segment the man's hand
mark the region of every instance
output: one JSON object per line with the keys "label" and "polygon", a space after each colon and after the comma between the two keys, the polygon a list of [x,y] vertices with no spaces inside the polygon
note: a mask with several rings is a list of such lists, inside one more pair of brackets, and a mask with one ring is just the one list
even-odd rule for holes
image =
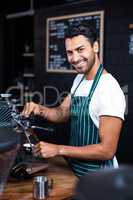
{"label": "man's hand", "polygon": [[71,97],[72,96],[68,95],[59,106],[53,108],[49,107],[51,108],[38,104],[37,104],[33,102],[27,103],[24,107],[23,112],[22,110],[22,115],[26,116],[24,117],[29,117],[29,116],[32,112],[35,115],[39,115],[45,119],[47,119],[49,121],[58,123],[62,122],[66,122],[68,119],[70,115],[70,111]]}
{"label": "man's hand", "polygon": [[43,142],[42,141],[40,142],[34,146],[33,150],[33,154],[36,156],[42,156],[44,158],[48,158],[56,156],[60,155],[59,154],[59,145],[49,143]]}
{"label": "man's hand", "polygon": [[22,115],[26,116],[24,117],[29,117],[30,114],[33,113],[36,115],[39,115],[40,113],[41,107],[42,106],[33,102],[29,102],[31,103],[26,103],[26,106],[25,104],[24,108],[22,112]]}

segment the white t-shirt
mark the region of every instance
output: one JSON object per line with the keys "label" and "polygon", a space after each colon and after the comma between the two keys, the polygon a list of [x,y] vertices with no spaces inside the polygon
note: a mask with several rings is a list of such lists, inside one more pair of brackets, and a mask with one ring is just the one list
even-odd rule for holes
{"label": "white t-shirt", "polygon": [[[110,73],[105,73],[107,74],[102,74],[102,75],[94,92],[90,103],[89,110],[90,116],[97,128],[99,128],[99,120],[100,116],[104,115],[111,116],[115,116],[120,118],[124,120],[124,115],[126,106],[124,94],[117,81]],[[75,93],[74,96],[88,96],[90,90],[93,82],[93,80],[89,80],[83,79],[83,80],[80,84]],[[74,92],[76,87],[77,87],[83,76],[83,74],[78,74],[74,80],[73,85],[71,89],[71,95]],[[114,156],[113,162],[114,168],[118,168],[118,163],[116,157]]]}
{"label": "white t-shirt", "polygon": [[[99,128],[99,117],[103,115],[111,116],[115,116],[120,118],[124,120],[124,114],[126,105],[125,101],[125,97],[124,94],[117,81],[110,73],[105,73],[107,74],[102,74],[102,75],[96,88],[92,97],[89,108],[89,112],[92,119],[97,128]],[[83,79],[83,80],[80,84],[75,93],[74,96],[88,96],[90,90],[93,82],[93,80],[89,80]],[[78,85],[83,76],[83,74],[78,74],[74,80],[73,85],[71,89],[71,93],[73,93],[75,89]]]}

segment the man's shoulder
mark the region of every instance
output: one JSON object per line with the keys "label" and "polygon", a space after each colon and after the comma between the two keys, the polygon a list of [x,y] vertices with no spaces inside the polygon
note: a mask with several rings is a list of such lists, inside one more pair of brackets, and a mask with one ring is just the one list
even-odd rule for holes
{"label": "man's shoulder", "polygon": [[107,74],[103,74],[101,77],[99,85],[100,86],[103,88],[106,88],[111,89],[112,87],[121,88],[119,83],[115,77],[111,74],[109,73],[105,73]]}

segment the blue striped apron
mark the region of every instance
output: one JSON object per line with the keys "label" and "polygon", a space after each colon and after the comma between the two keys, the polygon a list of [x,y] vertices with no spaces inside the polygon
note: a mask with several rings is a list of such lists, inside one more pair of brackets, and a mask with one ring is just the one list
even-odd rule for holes
{"label": "blue striped apron", "polygon": [[[75,93],[82,80],[80,82],[72,95],[71,108],[71,125],[70,144],[72,146],[82,146],[94,144],[98,144],[100,141],[99,134],[99,130],[95,125],[90,116],[89,111],[89,107],[92,96],[93,95],[98,83],[103,71],[103,67],[104,66],[100,65],[96,74],[92,85],[89,93],[87,97],[81,96],[74,96]],[[81,176],[86,174],[92,172],[96,171],[102,168],[111,167],[113,166],[113,160],[108,160],[104,161],[98,160],[84,160],[72,158],[71,160],[70,158],[70,164],[74,172],[77,176]]]}

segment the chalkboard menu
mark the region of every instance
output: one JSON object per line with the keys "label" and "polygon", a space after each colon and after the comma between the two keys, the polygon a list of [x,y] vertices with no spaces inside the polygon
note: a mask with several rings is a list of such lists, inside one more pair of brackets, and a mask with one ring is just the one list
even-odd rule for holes
{"label": "chalkboard menu", "polygon": [[133,55],[133,24],[129,24],[129,40],[128,44],[129,52],[128,50],[129,55]]}
{"label": "chalkboard menu", "polygon": [[93,23],[97,31],[98,39],[99,37],[100,49],[99,56],[102,63],[103,57],[103,38],[104,30],[103,32],[104,22],[104,11],[95,11],[97,12],[93,12],[81,13],[77,14],[54,17],[47,18],[47,25],[46,32],[47,30],[46,37],[46,71],[49,72],[59,72],[72,73],[76,72],[68,62],[67,59],[65,50],[65,46],[64,39],[65,31],[68,27],[68,25],[74,22],[79,21],[87,23]]}

